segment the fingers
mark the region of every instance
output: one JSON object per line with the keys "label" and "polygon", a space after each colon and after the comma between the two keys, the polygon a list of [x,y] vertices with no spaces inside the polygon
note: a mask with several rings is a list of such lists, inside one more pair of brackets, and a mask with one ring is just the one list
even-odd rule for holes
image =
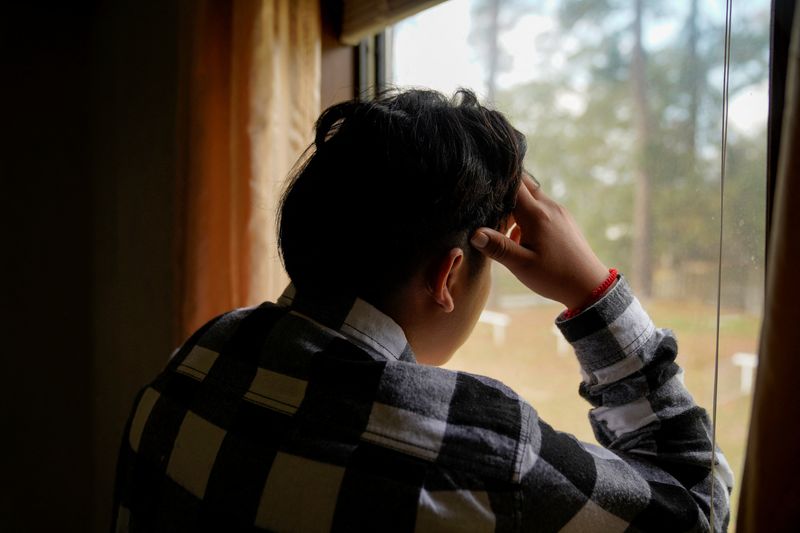
{"label": "fingers", "polygon": [[525,187],[534,199],[538,201],[550,201],[550,199],[544,192],[542,188],[540,183],[531,176],[526,173],[523,177],[522,182],[525,186]]}
{"label": "fingers", "polygon": [[535,204],[536,201],[532,193],[528,184],[530,178],[524,176],[520,185],[517,191],[517,201],[514,210],[515,220],[519,221],[520,215],[522,213],[529,212],[533,212],[538,208]]}
{"label": "fingers", "polygon": [[[525,248],[510,238],[497,231],[487,228],[479,228],[472,237],[470,241],[472,245],[486,255],[502,264],[508,268],[513,272],[522,265],[532,260],[534,254],[532,251]],[[514,231],[520,233],[518,226]]]}
{"label": "fingers", "polygon": [[541,221],[547,218],[548,200],[535,183],[530,177],[524,176],[517,192],[517,200],[512,212],[516,223],[520,226],[523,231],[530,230],[531,234],[535,233]]}
{"label": "fingers", "polygon": [[541,188],[540,184],[529,175],[525,173],[522,178],[522,182],[525,186],[525,187],[531,194],[534,198],[541,192]]}

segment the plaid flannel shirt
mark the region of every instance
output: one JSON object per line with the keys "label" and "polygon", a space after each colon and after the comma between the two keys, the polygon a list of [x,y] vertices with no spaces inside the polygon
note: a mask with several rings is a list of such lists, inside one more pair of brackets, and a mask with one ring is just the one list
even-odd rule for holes
{"label": "plaid flannel shirt", "polygon": [[162,374],[139,394],[123,441],[117,475],[115,523],[116,531],[665,531],[708,531],[710,505],[714,505],[717,532],[727,528],[731,471],[719,452],[713,473],[709,420],[682,385],[682,372],[674,361],[678,345],[669,331],[656,329],[622,278],[599,302],[572,319],[556,321],[580,361],[583,377],[579,393],[594,405],[589,418],[601,446],[583,443],[541,421],[533,407],[500,382],[490,378],[418,364],[399,325],[359,298],[344,302],[319,301],[288,288],[278,302],[223,314],[200,329],[177,351]]}

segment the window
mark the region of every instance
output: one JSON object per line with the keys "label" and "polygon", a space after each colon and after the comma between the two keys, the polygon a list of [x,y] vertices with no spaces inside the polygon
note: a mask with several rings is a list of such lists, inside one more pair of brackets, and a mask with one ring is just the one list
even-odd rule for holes
{"label": "window", "polygon": [[[622,2],[503,0],[451,0],[394,25],[387,31],[387,82],[399,86],[424,86],[450,93],[460,86],[472,88],[499,109],[529,138],[526,165],[549,193],[571,210],[602,260],[626,273],[657,325],[677,331],[680,363],[686,372],[686,385],[698,401],[709,410],[712,406],[719,256],[721,112],[725,3],[694,0],[674,3],[633,0]],[[766,0],[736,0],[733,15],[727,173],[725,182],[721,298],[717,440],[740,481],[746,440],[764,286],[767,91],[770,3]],[[492,293],[486,312],[469,341],[447,366],[500,378],[533,404],[545,420],[590,442],[594,439],[586,418],[587,404],[577,396],[578,364],[551,323],[562,307],[531,294],[502,267],[495,264]],[[733,493],[733,521],[738,494]]]}

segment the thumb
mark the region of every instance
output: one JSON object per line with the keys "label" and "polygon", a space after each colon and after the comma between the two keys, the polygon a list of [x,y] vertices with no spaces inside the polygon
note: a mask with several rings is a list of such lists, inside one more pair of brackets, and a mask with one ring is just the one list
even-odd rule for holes
{"label": "thumb", "polygon": [[484,254],[502,264],[508,268],[513,272],[517,267],[531,259],[532,252],[518,244],[500,232],[484,227],[477,230],[470,239],[470,243]]}

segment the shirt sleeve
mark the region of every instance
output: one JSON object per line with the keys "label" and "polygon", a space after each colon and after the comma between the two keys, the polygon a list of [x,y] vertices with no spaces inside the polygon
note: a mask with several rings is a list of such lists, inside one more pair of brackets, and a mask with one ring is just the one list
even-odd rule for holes
{"label": "shirt sleeve", "polygon": [[581,366],[580,394],[594,406],[588,417],[600,446],[579,442],[574,436],[557,431],[536,416],[532,408],[524,446],[521,473],[522,497],[522,530],[585,531],[726,531],[729,518],[729,499],[732,486],[732,472],[721,452],[712,455],[711,426],[706,411],[696,404],[684,386],[682,369],[676,364],[677,342],[671,331],[656,328],[631,291],[625,279],[620,276],[616,284],[598,301],[575,317],[555,321],[565,337],[572,344]]}

